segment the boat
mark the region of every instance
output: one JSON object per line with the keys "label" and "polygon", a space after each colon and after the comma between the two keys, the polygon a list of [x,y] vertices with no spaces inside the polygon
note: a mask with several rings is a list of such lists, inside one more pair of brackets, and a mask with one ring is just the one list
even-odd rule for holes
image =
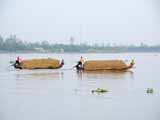
{"label": "boat", "polygon": [[83,66],[82,68],[78,68],[77,70],[90,71],[103,71],[108,70],[119,71],[123,71],[133,68],[134,64],[135,64],[133,59],[132,61],[131,61],[129,65],[128,65],[124,62],[121,60],[88,60],[90,61],[85,61],[85,63],[81,66]]}
{"label": "boat", "polygon": [[43,58],[44,59],[34,59],[24,60],[19,63],[16,63],[15,61],[14,68],[19,69],[57,69],[63,67],[64,63],[63,59],[60,63],[60,61],[56,59],[48,58],[47,59]]}

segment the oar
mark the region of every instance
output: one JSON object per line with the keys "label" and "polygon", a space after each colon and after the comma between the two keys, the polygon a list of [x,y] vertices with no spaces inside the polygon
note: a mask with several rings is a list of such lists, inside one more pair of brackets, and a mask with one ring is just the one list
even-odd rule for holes
{"label": "oar", "polygon": [[11,64],[16,63],[13,61],[8,62]]}
{"label": "oar", "polygon": [[15,66],[14,65],[15,62],[13,61],[8,62],[11,64],[7,67]]}

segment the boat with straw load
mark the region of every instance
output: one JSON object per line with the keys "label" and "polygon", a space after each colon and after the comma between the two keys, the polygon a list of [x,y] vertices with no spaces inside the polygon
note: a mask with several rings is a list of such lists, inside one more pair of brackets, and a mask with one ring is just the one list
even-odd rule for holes
{"label": "boat with straw load", "polygon": [[63,67],[64,63],[63,59],[61,62],[57,59],[48,58],[46,59],[42,58],[44,59],[36,59],[24,60],[19,63],[15,63],[14,66],[16,69],[57,69]]}
{"label": "boat with straw load", "polygon": [[90,71],[98,71],[113,70],[121,71],[125,70],[124,71],[129,69],[132,68],[133,68],[134,64],[134,60],[131,61],[129,65],[127,65],[124,61],[120,60],[88,60],[90,61],[85,61],[83,65],[82,66],[80,61],[78,64],[79,65],[76,65],[77,70]]}
{"label": "boat with straw load", "polygon": [[106,70],[127,70],[131,68],[133,68],[134,64],[134,60],[131,61],[129,65],[128,65],[124,62],[121,60],[89,60],[91,61],[86,61],[83,65],[83,70],[87,71],[91,71]]}

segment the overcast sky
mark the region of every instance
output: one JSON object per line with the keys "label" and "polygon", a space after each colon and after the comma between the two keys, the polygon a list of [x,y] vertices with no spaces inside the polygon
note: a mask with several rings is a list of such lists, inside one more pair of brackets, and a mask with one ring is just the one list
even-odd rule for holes
{"label": "overcast sky", "polygon": [[16,34],[18,38],[27,41],[38,41],[47,40],[53,43],[57,42],[60,43],[68,43],[71,36],[75,38],[75,43],[79,43],[81,38],[81,43],[106,43],[110,42],[120,44],[138,44],[142,42],[149,44],[160,44],[160,10],[159,8],[160,4],[159,0],[0,0],[0,35],[6,38],[11,34]]}

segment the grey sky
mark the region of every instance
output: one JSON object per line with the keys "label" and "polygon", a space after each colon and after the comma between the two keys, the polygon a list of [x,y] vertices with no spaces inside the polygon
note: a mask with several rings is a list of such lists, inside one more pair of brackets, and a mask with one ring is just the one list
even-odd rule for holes
{"label": "grey sky", "polygon": [[160,44],[160,8],[159,10],[160,2],[157,0],[0,0],[0,34],[5,37],[9,36],[11,34],[16,34],[18,38],[27,41],[38,41],[47,40],[53,42],[64,43],[68,43],[71,36],[75,37],[75,42],[78,43],[80,42],[80,32],[82,35],[82,43],[103,43],[112,42],[119,44],[139,44],[140,42],[144,42],[150,44]]}

